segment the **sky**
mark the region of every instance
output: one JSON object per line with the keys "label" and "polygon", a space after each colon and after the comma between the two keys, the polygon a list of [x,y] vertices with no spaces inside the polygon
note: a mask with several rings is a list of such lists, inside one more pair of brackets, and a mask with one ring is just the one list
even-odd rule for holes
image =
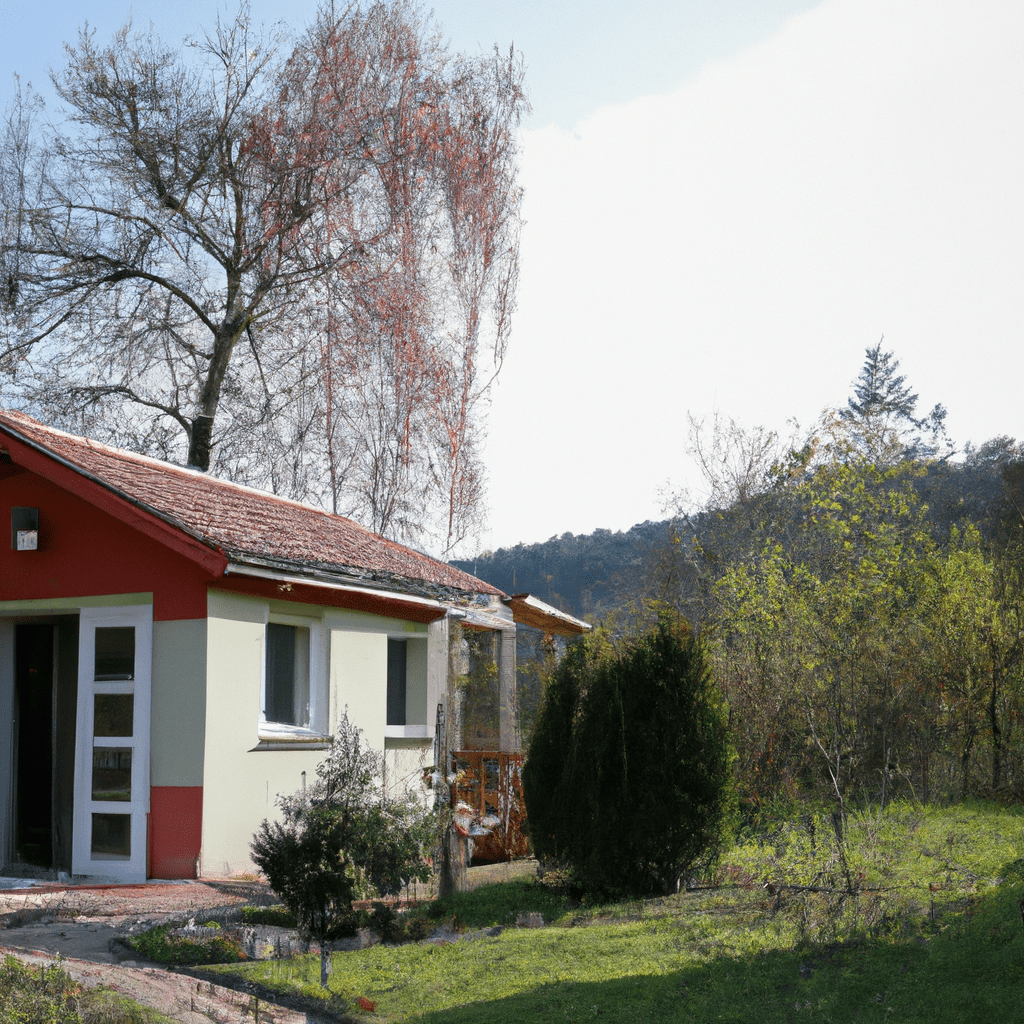
{"label": "sky", "polygon": [[[437,0],[433,11],[455,51],[514,47],[524,55],[533,112],[522,131],[523,230],[518,305],[507,357],[492,397],[486,455],[491,513],[481,550],[664,518],[664,492],[686,487],[699,502],[702,481],[686,451],[688,417],[730,416],[745,425],[784,430],[791,419],[808,426],[825,407],[845,404],[867,349],[884,337],[926,412],[938,401],[947,406],[949,434],[960,447],[1002,434],[1024,439],[1024,5],[1015,0],[688,0],[612,3],[605,0]],[[98,2],[72,15],[56,0],[0,0],[0,70],[41,86],[85,16],[105,38],[131,14],[171,43],[211,22],[209,3]],[[314,12],[313,0],[282,4],[253,2],[255,20],[303,25]]]}

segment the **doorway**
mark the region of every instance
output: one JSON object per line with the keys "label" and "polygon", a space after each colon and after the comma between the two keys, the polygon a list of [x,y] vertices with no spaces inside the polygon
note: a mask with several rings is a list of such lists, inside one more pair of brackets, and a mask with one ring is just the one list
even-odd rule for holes
{"label": "doorway", "polygon": [[49,869],[53,867],[52,832],[53,730],[54,626],[45,624],[18,624],[15,630],[15,686],[14,701],[16,794],[15,831],[14,836],[16,861],[24,864]]}
{"label": "doorway", "polygon": [[6,857],[14,866],[46,872],[70,872],[73,825],[78,616],[61,616],[16,623],[12,634],[14,640],[11,749],[12,792],[14,799],[10,845]]}

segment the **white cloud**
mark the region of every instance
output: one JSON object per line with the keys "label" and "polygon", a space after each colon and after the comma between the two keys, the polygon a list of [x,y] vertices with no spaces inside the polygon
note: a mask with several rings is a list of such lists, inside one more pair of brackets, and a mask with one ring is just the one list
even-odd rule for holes
{"label": "white cloud", "polygon": [[520,306],[508,361],[494,402],[489,449],[493,546],[606,526],[617,530],[659,512],[654,493],[665,478],[682,476],[686,411],[705,415],[715,407],[744,421],[780,426],[792,414],[808,421],[825,404],[844,401],[866,349],[884,333],[925,406],[944,401],[956,439],[980,441],[997,433],[1024,434],[1019,384],[1024,375],[1020,309],[1024,282],[1024,90],[1020,90],[1024,10],[1018,3],[867,0],[827,0],[760,44],[711,66],[678,91],[601,109],[571,133],[551,128],[525,133],[523,168],[526,197]]}

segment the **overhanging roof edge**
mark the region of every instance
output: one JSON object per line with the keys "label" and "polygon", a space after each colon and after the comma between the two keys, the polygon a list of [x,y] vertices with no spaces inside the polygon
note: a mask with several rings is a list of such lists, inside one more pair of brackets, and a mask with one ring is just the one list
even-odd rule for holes
{"label": "overhanging roof edge", "polygon": [[233,575],[248,576],[272,581],[339,591],[432,608],[444,612],[451,606],[435,599],[349,583],[342,583],[324,579],[318,576],[306,576],[296,573],[289,573],[230,561],[224,571],[224,576]]}
{"label": "overhanging roof edge", "polygon": [[556,633],[566,634],[570,633],[581,634],[589,631],[593,628],[591,624],[562,611],[529,594],[517,594],[503,600],[511,608],[515,622]]}

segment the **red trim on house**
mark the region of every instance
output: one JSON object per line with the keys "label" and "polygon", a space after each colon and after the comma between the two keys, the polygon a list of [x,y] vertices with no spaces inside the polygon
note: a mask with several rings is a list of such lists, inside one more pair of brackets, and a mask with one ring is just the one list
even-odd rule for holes
{"label": "red trim on house", "polygon": [[229,559],[222,553],[192,537],[181,527],[173,525],[134,504],[113,490],[21,440],[17,435],[11,433],[0,424],[0,432],[5,436],[5,445],[16,463],[69,492],[80,496],[86,501],[199,565],[206,573],[216,576],[222,575]]}
{"label": "red trim on house", "polygon": [[151,805],[149,831],[149,865],[150,877],[172,879],[191,879],[197,877],[197,864],[201,849],[203,787],[152,786],[151,791]]}
{"label": "red trim on house", "polygon": [[239,575],[229,575],[214,582],[215,589],[256,596],[266,599],[281,600],[360,611],[387,617],[422,623],[430,623],[445,616],[445,608],[435,608],[414,602],[403,601],[401,595],[396,594],[394,598],[352,591],[344,591],[327,587],[318,587],[314,584],[281,583],[274,581]]}
{"label": "red trim on house", "polygon": [[8,480],[0,480],[0,506],[23,505],[39,508],[38,549],[29,551],[13,551],[7,537],[0,533],[0,601],[67,599],[104,594],[153,594],[154,621],[205,618],[207,613],[207,589],[212,577],[200,566],[73,493],[35,473],[27,472]]}

